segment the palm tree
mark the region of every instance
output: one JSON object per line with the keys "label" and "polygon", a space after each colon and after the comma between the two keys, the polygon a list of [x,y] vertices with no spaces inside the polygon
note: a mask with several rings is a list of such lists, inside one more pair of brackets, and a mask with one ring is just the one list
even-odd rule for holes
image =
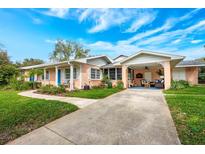
{"label": "palm tree", "polygon": [[82,45],[76,42],[68,40],[64,41],[65,40],[58,40],[56,44],[55,43],[55,48],[53,52],[52,52],[50,56],[50,60],[59,61],[67,61],[71,59],[72,57],[75,58],[80,58],[87,57],[88,55],[89,50],[87,49],[83,49]]}

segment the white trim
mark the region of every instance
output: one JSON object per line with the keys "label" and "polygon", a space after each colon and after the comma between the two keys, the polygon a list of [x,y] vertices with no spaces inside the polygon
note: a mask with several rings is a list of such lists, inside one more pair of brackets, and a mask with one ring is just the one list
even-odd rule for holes
{"label": "white trim", "polygon": [[73,69],[74,71],[73,66],[73,64],[71,64],[70,67],[70,90],[74,90],[74,84],[73,86],[74,82],[73,75]]}
{"label": "white trim", "polygon": [[117,80],[117,68],[115,68],[115,80]]}
{"label": "white trim", "polygon": [[44,81],[46,81],[46,68],[44,68]]}
{"label": "white trim", "polygon": [[80,69],[79,74],[80,72],[79,76],[80,82],[80,89],[82,89],[82,64],[80,64]]}
{"label": "white trim", "polygon": [[205,66],[205,64],[200,64],[198,65],[185,65],[179,66],[181,65],[177,66],[174,67],[177,67],[179,68],[180,66],[180,68],[187,67],[201,67]]}
{"label": "white trim", "polygon": [[55,85],[58,86],[58,66],[55,66]]}
{"label": "white trim", "polygon": [[34,74],[34,81],[37,81],[38,79],[38,78],[37,74]]}

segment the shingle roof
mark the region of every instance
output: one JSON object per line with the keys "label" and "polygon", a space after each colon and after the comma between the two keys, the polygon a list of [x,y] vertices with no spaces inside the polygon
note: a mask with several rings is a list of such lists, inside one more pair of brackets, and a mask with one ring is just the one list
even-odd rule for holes
{"label": "shingle roof", "polygon": [[116,57],[112,60],[115,60],[120,57],[129,57],[125,55],[120,55]]}
{"label": "shingle roof", "polygon": [[188,67],[192,66],[194,67],[195,66],[205,66],[205,62],[203,62],[195,60],[185,60],[187,61],[182,61],[175,66],[178,67],[187,67],[190,66]]}
{"label": "shingle roof", "polygon": [[122,65],[118,62],[113,62],[113,63],[101,66],[101,68],[110,68]]}
{"label": "shingle roof", "polygon": [[112,59],[111,60],[108,56],[104,55],[99,55],[101,56],[94,56],[83,58],[76,59],[72,59],[68,61],[58,62],[51,63],[47,63],[36,65],[21,67],[20,69],[24,70],[28,69],[39,68],[47,67],[55,65],[65,64],[69,63],[68,64],[71,62],[87,63],[87,60],[92,59],[99,58],[103,58],[103,57],[107,59],[107,61],[111,62],[111,63],[113,62]]}

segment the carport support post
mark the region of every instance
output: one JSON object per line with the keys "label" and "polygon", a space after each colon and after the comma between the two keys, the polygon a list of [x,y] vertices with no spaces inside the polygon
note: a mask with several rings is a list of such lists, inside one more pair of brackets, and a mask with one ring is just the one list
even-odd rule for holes
{"label": "carport support post", "polygon": [[164,84],[165,90],[169,89],[171,86],[171,70],[170,61],[166,61],[162,63],[161,63],[164,69],[164,81],[165,79]]}
{"label": "carport support post", "polygon": [[122,81],[124,84],[124,88],[128,88],[128,67],[124,65],[122,67]]}

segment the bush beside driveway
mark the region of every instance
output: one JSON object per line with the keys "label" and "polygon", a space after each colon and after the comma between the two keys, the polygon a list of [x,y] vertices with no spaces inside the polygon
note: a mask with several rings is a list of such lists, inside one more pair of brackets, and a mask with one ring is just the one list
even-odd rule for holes
{"label": "bush beside driveway", "polygon": [[205,144],[205,87],[203,86],[193,86],[195,87],[184,88],[186,89],[173,90],[169,90],[165,91],[166,95],[166,99],[170,109],[173,118],[182,144]]}

